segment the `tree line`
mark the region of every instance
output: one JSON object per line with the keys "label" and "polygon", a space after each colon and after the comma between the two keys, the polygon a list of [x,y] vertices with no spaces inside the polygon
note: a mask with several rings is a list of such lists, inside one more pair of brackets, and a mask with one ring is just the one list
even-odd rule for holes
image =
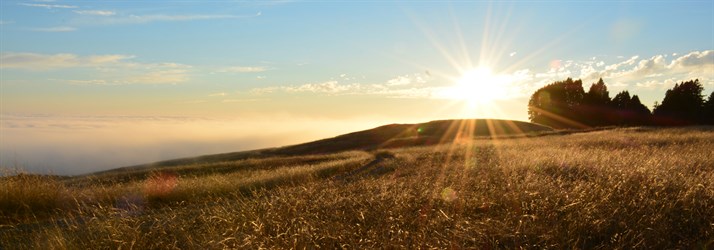
{"label": "tree line", "polygon": [[602,126],[641,126],[645,125],[664,126],[676,126],[702,124],[714,124],[714,91],[705,99],[702,85],[698,79],[677,83],[673,88],[666,91],[665,96],[661,103],[656,103],[652,111],[642,103],[637,95],[632,95],[626,90],[619,92],[611,99],[606,85],[602,79],[592,84],[587,92],[584,91],[582,80],[574,80],[568,77],[566,80],[553,82],[535,91],[530,98],[528,105],[529,121],[557,128],[580,128]]}

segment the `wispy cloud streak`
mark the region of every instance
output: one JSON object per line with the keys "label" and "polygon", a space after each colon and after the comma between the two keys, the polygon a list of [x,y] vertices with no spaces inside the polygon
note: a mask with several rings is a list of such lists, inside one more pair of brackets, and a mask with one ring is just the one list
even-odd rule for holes
{"label": "wispy cloud streak", "polygon": [[174,84],[187,81],[189,77],[188,73],[191,66],[174,63],[141,63],[130,61],[134,56],[117,54],[82,56],[67,53],[63,54],[47,54],[6,52],[0,54],[0,68],[6,69],[36,71],[43,71],[50,75],[54,72],[69,69],[87,70],[87,75],[103,78],[97,79],[85,79],[53,80],[75,85],[116,85],[139,84]]}
{"label": "wispy cloud streak", "polygon": [[77,28],[68,26],[59,26],[55,27],[37,28],[33,28],[29,29],[30,31],[45,32],[72,32],[77,30]]}
{"label": "wispy cloud streak", "polygon": [[194,14],[178,15],[162,14],[140,15],[127,15],[123,16],[115,15],[105,15],[101,17],[94,15],[98,17],[90,19],[79,19],[78,22],[84,25],[115,25],[138,24],[143,24],[155,22],[181,22],[192,21],[209,20],[232,19],[237,19],[255,17],[261,15],[259,14],[247,15],[225,15],[203,14]]}
{"label": "wispy cloud streak", "polygon": [[65,9],[70,9],[79,8],[78,6],[70,5],[65,5],[51,4],[47,4],[27,3],[19,3],[19,5],[31,7],[36,7],[41,8],[52,9],[56,8]]}
{"label": "wispy cloud streak", "polygon": [[72,12],[82,15],[102,16],[113,16],[117,14],[113,11],[105,10],[76,10]]}

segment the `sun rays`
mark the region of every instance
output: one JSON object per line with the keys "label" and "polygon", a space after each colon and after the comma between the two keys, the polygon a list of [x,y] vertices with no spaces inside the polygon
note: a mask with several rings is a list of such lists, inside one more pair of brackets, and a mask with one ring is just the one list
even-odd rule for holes
{"label": "sun rays", "polygon": [[[511,21],[512,8],[499,9],[491,3],[485,6],[485,17],[477,24],[465,26],[463,20],[458,20],[452,7],[450,17],[455,41],[439,36],[440,30],[431,29],[429,23],[412,16],[412,21],[421,31],[451,70],[429,70],[436,76],[446,80],[441,89],[433,94],[436,98],[450,100],[442,107],[440,112],[454,114],[471,118],[492,118],[503,117],[506,113],[500,105],[505,101],[522,97],[521,86],[517,86],[521,80],[514,72],[524,65],[530,63],[530,59],[543,52],[546,48],[515,58],[510,45],[517,41],[511,35],[513,30],[519,30],[523,23],[515,23]],[[446,131],[438,140],[440,144],[447,144],[449,148],[446,159],[434,159],[434,163],[446,167],[454,154],[464,152],[464,168],[477,167],[478,163],[472,159],[476,149],[477,128],[485,129],[497,151],[500,143],[499,135],[506,131],[525,133],[521,128],[512,122],[495,122],[491,120],[479,120],[467,119],[451,123]],[[468,39],[473,32],[478,32],[477,39]],[[561,39],[554,39],[550,45],[559,43]],[[444,190],[457,190],[444,185]],[[443,190],[433,190],[437,196]],[[441,173],[436,182],[444,178]],[[505,61],[514,61],[504,66]],[[420,67],[424,65],[414,65]]]}
{"label": "sun rays", "polygon": [[509,99],[514,96],[512,85],[514,83],[510,76],[494,74],[489,67],[484,66],[465,71],[460,78],[454,85],[446,89],[440,93],[443,97],[454,100],[462,101],[471,108],[486,105],[490,108],[496,108],[495,101]]}

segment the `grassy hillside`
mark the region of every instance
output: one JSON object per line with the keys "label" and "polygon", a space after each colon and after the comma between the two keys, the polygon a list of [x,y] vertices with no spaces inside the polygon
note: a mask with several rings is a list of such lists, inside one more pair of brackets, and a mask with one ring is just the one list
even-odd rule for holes
{"label": "grassy hillside", "polygon": [[534,136],[554,132],[551,128],[532,123],[508,120],[486,119],[475,119],[465,120],[443,120],[414,124],[392,124],[311,142],[276,148],[218,154],[170,160],[109,170],[102,173],[110,174],[149,171],[156,168],[177,166],[193,164],[202,164],[249,159],[265,158],[277,156],[334,153],[354,150],[375,150],[385,148],[431,145],[452,142],[457,139],[487,137],[491,138],[502,137]]}
{"label": "grassy hillside", "polygon": [[318,247],[329,248],[582,248],[672,248],[693,249],[714,247],[714,127],[710,127],[661,129],[645,128],[616,129],[573,134],[510,138],[459,138],[437,145],[393,148],[377,147],[375,152],[355,151],[301,155],[280,155],[157,167],[151,172],[120,172],[64,179],[26,175],[0,180],[0,248],[294,248]]}
{"label": "grassy hillside", "polygon": [[284,155],[292,155],[326,153],[331,153],[349,150],[372,150],[388,148],[431,145],[447,143],[462,139],[470,139],[480,137],[497,137],[534,135],[545,132],[553,131],[551,128],[532,123],[508,120],[486,119],[472,119],[470,120],[442,120],[416,124],[395,124],[387,125],[368,130],[356,132],[308,143],[284,147],[272,150],[269,152]]}

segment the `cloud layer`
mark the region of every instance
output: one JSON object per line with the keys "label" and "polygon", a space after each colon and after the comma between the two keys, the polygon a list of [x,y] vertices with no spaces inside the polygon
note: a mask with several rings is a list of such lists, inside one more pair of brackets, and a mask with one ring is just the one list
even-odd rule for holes
{"label": "cloud layer", "polygon": [[[41,32],[68,32],[75,31],[88,26],[121,25],[140,24],[144,24],[156,22],[178,22],[225,19],[238,19],[256,17],[262,15],[261,11],[253,14],[239,15],[222,13],[218,14],[209,13],[203,14],[185,13],[181,14],[167,13],[134,14],[106,9],[91,9],[86,6],[59,4],[53,4],[49,3],[17,3],[21,6],[54,10],[51,12],[59,12],[62,10],[76,14],[68,18],[63,17],[61,25],[55,24],[47,24],[48,27],[28,28],[25,30]],[[7,24],[12,22],[4,21],[0,21],[0,24]]]}
{"label": "cloud layer", "polygon": [[[596,57],[584,61],[566,60],[558,60],[548,65],[546,70],[521,69],[513,72],[500,73],[492,77],[500,80],[491,84],[503,84],[506,91],[502,99],[526,98],[537,89],[547,84],[567,78],[583,79],[587,91],[590,82],[594,82],[601,78],[612,88],[620,88],[635,91],[654,88],[670,88],[677,82],[698,78],[706,86],[714,87],[714,50],[708,50],[704,51],[694,51],[680,56],[656,55],[649,58],[640,60],[640,56],[618,58],[608,63]],[[432,79],[430,75],[417,73],[409,75],[400,75],[380,83],[365,83],[355,82],[344,73],[338,80],[328,80],[321,82],[292,85],[255,88],[249,92],[255,95],[264,95],[274,93],[308,93],[328,95],[377,95],[394,98],[449,98],[442,93],[453,91],[454,80],[461,76],[454,76],[449,79]]]}
{"label": "cloud layer", "polygon": [[[18,166],[29,172],[63,174],[81,174],[113,168],[178,158],[280,146],[304,142],[376,126],[380,123],[370,119],[324,119],[273,115],[267,116],[256,116],[226,119],[179,116],[68,116],[46,115],[16,115],[0,114],[0,138],[4,138],[0,146],[0,168]],[[324,129],[315,130],[316,126]]]}
{"label": "cloud layer", "polygon": [[431,76],[419,73],[397,76],[382,83],[364,83],[356,82],[356,77],[350,77],[346,74],[341,74],[338,80],[331,80],[320,82],[302,84],[298,85],[278,86],[258,88],[253,88],[249,92],[254,95],[264,95],[276,93],[306,93],[332,95],[377,95],[392,98],[432,98],[440,87],[427,86]]}
{"label": "cloud layer", "polygon": [[574,74],[574,77],[582,78],[587,81],[593,81],[602,78],[616,85],[640,88],[651,87],[657,85],[668,88],[672,85],[671,83],[693,79],[699,79],[706,85],[714,84],[714,50],[708,50],[704,51],[695,51],[673,58],[665,54],[652,56],[650,58],[638,60],[640,56],[633,56],[626,60],[607,65],[592,61],[580,63],[573,63],[565,70],[577,72],[580,71],[580,74]]}
{"label": "cloud layer", "polygon": [[126,59],[134,58],[133,56],[127,55],[102,55],[84,56],[84,57],[68,53],[58,54],[19,53],[9,52],[4,52],[0,54],[0,61],[2,61],[0,68],[9,68],[29,70],[47,70],[63,68],[84,67],[96,67],[111,64],[119,63]]}
{"label": "cloud layer", "polygon": [[130,61],[135,57],[131,55],[123,55],[117,54],[82,56],[67,53],[59,54],[48,54],[7,52],[0,54],[0,68],[28,71],[41,71],[51,76],[53,72],[68,69],[86,70],[93,73],[82,75],[98,76],[102,79],[62,79],[50,78],[56,81],[62,81],[70,84],[85,85],[93,84],[110,85],[137,84],[173,84],[188,81],[188,71],[192,66],[173,63],[142,63]]}

